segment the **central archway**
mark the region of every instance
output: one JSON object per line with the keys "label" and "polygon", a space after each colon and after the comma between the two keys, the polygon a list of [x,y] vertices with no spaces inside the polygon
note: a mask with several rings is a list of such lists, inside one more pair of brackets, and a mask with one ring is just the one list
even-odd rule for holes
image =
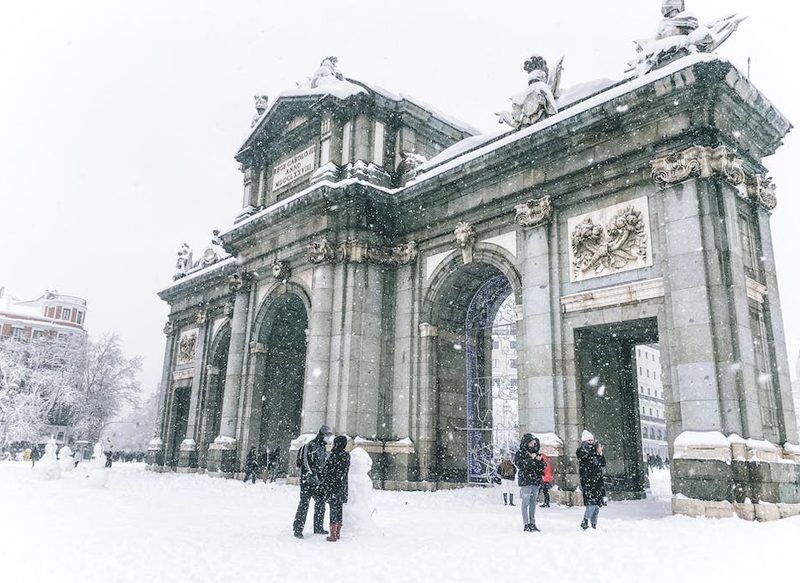
{"label": "central archway", "polygon": [[433,430],[435,436],[430,467],[430,476],[437,481],[484,483],[491,480],[497,458],[501,451],[513,448],[518,439],[519,415],[516,373],[516,306],[519,302],[519,281],[514,270],[497,261],[477,261],[465,265],[454,262],[445,266],[432,283],[431,323],[438,328],[431,347],[434,396],[432,403],[434,410]]}
{"label": "central archway", "polygon": [[308,318],[306,306],[301,298],[293,293],[282,293],[272,302],[259,330],[259,341],[263,346],[263,353],[258,364],[261,380],[261,421],[259,435],[259,451],[266,447],[271,451],[279,448],[278,474],[286,473],[289,443],[300,434],[306,358]]}

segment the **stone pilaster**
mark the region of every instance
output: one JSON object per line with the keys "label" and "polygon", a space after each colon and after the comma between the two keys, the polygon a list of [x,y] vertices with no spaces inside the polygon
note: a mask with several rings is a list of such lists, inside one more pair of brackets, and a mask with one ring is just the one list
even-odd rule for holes
{"label": "stone pilaster", "polygon": [[147,463],[148,469],[153,469],[164,465],[164,441],[166,437],[168,409],[168,401],[169,387],[171,380],[171,372],[174,362],[176,348],[174,324],[168,320],[163,329],[166,338],[161,380],[159,384],[158,409],[154,429],[154,438],[148,446]]}
{"label": "stone pilaster", "polygon": [[552,306],[549,231],[549,227],[553,212],[549,196],[517,205],[515,221],[520,227],[517,235],[521,258],[519,270],[522,275],[522,304],[519,319],[519,382],[520,424],[525,431],[548,433],[556,433],[555,375],[553,345],[553,313],[559,313],[559,305]]}
{"label": "stone pilaster", "polygon": [[197,450],[197,442],[200,438],[199,429],[200,420],[201,388],[205,383],[205,378],[204,374],[207,357],[206,352],[212,321],[208,318],[205,309],[198,313],[197,322],[199,326],[195,351],[195,358],[186,433],[180,448],[178,467],[186,471],[196,471],[198,463]]}
{"label": "stone pilaster", "polygon": [[247,348],[247,323],[250,306],[250,275],[246,273],[237,273],[230,277],[230,289],[235,294],[230,343],[223,396],[220,434],[209,448],[208,454],[207,469],[212,472],[217,471],[227,473],[236,471],[236,447],[237,415],[239,395],[241,388],[245,356]]}
{"label": "stone pilaster", "polygon": [[419,480],[427,481],[435,464],[434,458],[436,441],[437,403],[435,363],[437,359],[436,354],[439,328],[426,322],[419,324],[418,373],[418,384],[412,409],[416,422],[414,437],[418,456],[419,474]]}

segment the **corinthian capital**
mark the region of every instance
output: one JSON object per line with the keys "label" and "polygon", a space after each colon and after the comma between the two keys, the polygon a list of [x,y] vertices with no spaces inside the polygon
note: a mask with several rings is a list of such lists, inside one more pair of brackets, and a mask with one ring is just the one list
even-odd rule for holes
{"label": "corinthian capital", "polygon": [[516,205],[515,208],[516,214],[515,219],[515,223],[525,228],[529,228],[548,223],[552,219],[553,211],[550,196],[545,196],[534,200],[529,200],[525,203]]}
{"label": "corinthian capital", "polygon": [[651,178],[661,190],[669,185],[679,183],[692,178],[703,178],[720,177],[737,186],[744,183],[745,177],[742,160],[736,157],[733,152],[724,146],[713,148],[701,146],[693,146],[680,152],[668,154],[664,157],[655,159],[650,162],[651,168]]}

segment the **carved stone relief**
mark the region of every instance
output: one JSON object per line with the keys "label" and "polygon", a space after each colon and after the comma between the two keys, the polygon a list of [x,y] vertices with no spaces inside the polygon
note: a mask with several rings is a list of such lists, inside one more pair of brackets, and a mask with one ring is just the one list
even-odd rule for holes
{"label": "carved stone relief", "polygon": [[389,267],[394,267],[407,264],[413,261],[417,255],[417,243],[413,241],[395,246],[386,246],[376,245],[357,239],[349,239],[334,244],[324,236],[310,243],[307,253],[308,261],[315,264],[324,263],[361,263],[368,262]]}
{"label": "carved stone relief", "polygon": [[284,261],[274,261],[272,268],[272,273],[274,278],[280,281],[284,281],[288,280],[291,275],[291,270],[288,262]]}
{"label": "carved stone relief", "polygon": [[570,238],[570,280],[574,282],[648,266],[653,264],[650,241],[649,211],[647,197],[641,197],[625,203],[618,204],[572,218],[568,220],[568,230]]}
{"label": "carved stone relief", "polygon": [[531,228],[549,222],[552,218],[553,210],[550,196],[545,196],[540,198],[527,201],[526,203],[515,205],[516,214],[515,219],[515,223],[525,228]]}
{"label": "carved stone relief", "polygon": [[181,333],[178,346],[177,363],[179,365],[192,363],[195,358],[195,350],[197,339],[197,330],[193,328],[193,330]]}
{"label": "carved stone relief", "polygon": [[461,249],[464,264],[472,263],[473,259],[473,250],[477,235],[474,226],[468,222],[460,221],[454,230],[454,237],[456,242]]}

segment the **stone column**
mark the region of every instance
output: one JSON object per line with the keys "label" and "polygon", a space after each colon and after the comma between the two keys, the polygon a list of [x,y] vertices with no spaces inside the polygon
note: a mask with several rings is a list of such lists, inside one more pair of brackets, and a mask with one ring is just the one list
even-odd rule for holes
{"label": "stone column", "polygon": [[236,273],[230,277],[229,286],[235,297],[231,329],[231,336],[223,395],[220,434],[208,451],[208,471],[228,473],[236,472],[236,450],[237,412],[245,355],[247,348],[247,323],[249,312],[250,290],[250,275],[246,273]]}
{"label": "stone column", "polygon": [[148,445],[147,460],[147,468],[158,470],[164,465],[164,445],[166,426],[166,419],[168,414],[167,399],[171,377],[171,371],[173,366],[176,347],[174,331],[174,325],[168,320],[163,329],[166,339],[161,381],[159,385],[158,410],[155,421],[154,436]]}
{"label": "stone column", "polygon": [[320,426],[327,422],[328,392],[331,365],[332,309],[334,287],[333,266],[324,263],[315,266],[313,270],[313,282],[307,351],[306,372],[306,381],[304,389],[301,425],[301,433],[316,434]]}
{"label": "stone column", "polygon": [[436,374],[435,369],[436,357],[435,353],[438,339],[438,327],[427,323],[420,323],[419,327],[418,360],[418,384],[415,401],[412,405],[412,411],[417,420],[414,438],[417,446],[419,467],[419,479],[426,482],[429,478],[430,470],[435,464],[435,459],[437,408]]}
{"label": "stone column", "polygon": [[774,389],[780,398],[778,413],[783,426],[782,434],[777,436],[780,443],[788,442],[798,443],[798,432],[797,419],[795,415],[791,384],[789,362],[786,346],[781,307],[775,263],[768,209],[759,207],[757,211],[758,223],[761,242],[762,269],[767,290],[765,298],[768,318],[768,328],[769,343],[773,350],[772,356],[773,376]]}
{"label": "stone column", "polygon": [[553,313],[558,314],[558,306],[552,306],[549,237],[549,227],[553,214],[550,197],[542,197],[517,206],[516,223],[522,228],[518,233],[518,247],[521,251],[520,270],[522,277],[522,319],[519,324],[524,345],[520,344],[522,349],[519,356],[520,422],[525,431],[540,433],[556,433],[555,375],[553,345]]}

